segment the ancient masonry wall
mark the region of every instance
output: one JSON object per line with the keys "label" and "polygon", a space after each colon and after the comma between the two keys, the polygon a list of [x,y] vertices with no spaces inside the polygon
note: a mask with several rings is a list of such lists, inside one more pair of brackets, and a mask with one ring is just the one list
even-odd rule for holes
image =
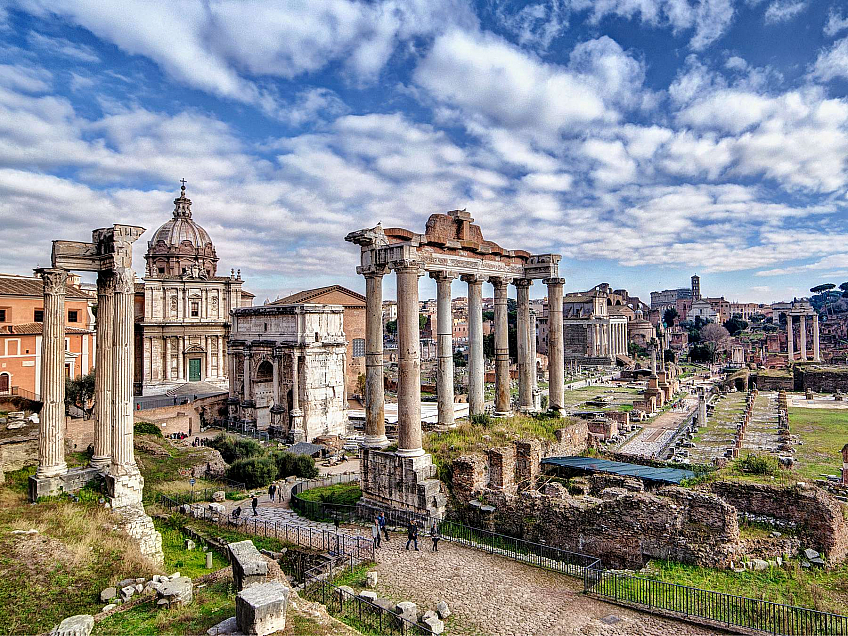
{"label": "ancient masonry wall", "polygon": [[664,487],[655,493],[635,492],[622,487],[608,487],[601,489],[597,496],[572,497],[558,484],[545,495],[531,489],[515,495],[488,489],[482,496],[495,511],[487,512],[477,506],[460,506],[458,512],[469,524],[567,550],[600,557],[606,567],[639,569],[650,559],[666,559],[715,567],[726,567],[730,562],[739,558],[741,549],[736,510],[716,495],[674,487]]}
{"label": "ancient masonry wall", "polygon": [[765,516],[795,525],[796,532],[803,538],[806,547],[811,547],[824,553],[833,562],[840,563],[848,557],[848,522],[845,518],[842,504],[831,495],[817,487],[801,483],[789,488],[757,484],[727,482],[721,481],[709,485],[709,490],[719,496],[741,513]]}
{"label": "ancient masonry wall", "polygon": [[361,482],[364,504],[373,507],[399,507],[428,513],[439,518],[443,518],[447,499],[442,490],[442,484],[436,477],[437,467],[433,464],[431,455],[427,454],[414,457],[405,457],[389,452],[383,452],[370,449],[363,449],[361,465]]}
{"label": "ancient masonry wall", "polygon": [[803,391],[810,389],[816,392],[834,392],[837,390],[844,391],[848,390],[848,371],[844,370],[806,369],[802,365],[798,365],[795,369],[794,376],[794,390]]}

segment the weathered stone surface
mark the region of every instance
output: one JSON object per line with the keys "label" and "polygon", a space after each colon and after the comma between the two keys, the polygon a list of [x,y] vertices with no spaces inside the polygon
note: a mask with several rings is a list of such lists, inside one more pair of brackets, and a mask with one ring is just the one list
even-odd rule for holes
{"label": "weathered stone surface", "polygon": [[104,606],[101,611],[103,613],[109,612],[117,607],[117,604],[113,603],[111,603]]}
{"label": "weathered stone surface", "polygon": [[433,613],[432,614],[428,612],[422,619],[421,622],[428,627],[433,634],[442,634],[444,631],[444,622],[441,620]]}
{"label": "weathered stone surface", "polygon": [[279,581],[254,584],[240,592],[236,598],[236,619],[239,630],[250,635],[264,636],[284,629],[286,621],[286,610],[291,590]]}
{"label": "weathered stone surface", "polygon": [[362,590],[358,596],[363,599],[372,603],[376,602],[378,596],[376,592],[371,591],[367,590]]}
{"label": "weathered stone surface", "polygon": [[157,590],[157,605],[171,607],[180,607],[189,604],[193,599],[193,583],[190,578],[181,576],[168,581],[167,583],[161,584]]}
{"label": "weathered stone surface", "polygon": [[216,502],[224,502],[226,497],[225,492],[226,491],[215,491],[212,496],[213,501]]}
{"label": "weathered stone surface", "polygon": [[117,589],[114,587],[106,587],[100,594],[100,598],[101,602],[105,602],[110,600],[114,598],[117,594]]}
{"label": "weathered stone surface", "polygon": [[135,594],[136,590],[134,585],[129,585],[120,589],[122,590],[120,591],[122,600],[126,601],[130,599]]}
{"label": "weathered stone surface", "polygon": [[65,619],[51,631],[51,636],[89,636],[93,629],[94,625],[94,617],[91,615],[75,615]]}
{"label": "weathered stone surface", "polygon": [[451,613],[448,605],[445,601],[441,600],[437,602],[436,611],[440,619],[445,619],[451,615]]}
{"label": "weathered stone surface", "polygon": [[214,514],[219,515],[226,515],[226,509],[224,505],[220,503],[210,503],[208,506],[209,511]]}
{"label": "weathered stone surface", "polygon": [[408,601],[402,601],[404,602],[397,603],[395,607],[395,612],[402,618],[413,623],[418,623],[418,617],[417,606],[415,603]]}
{"label": "weathered stone surface", "polygon": [[374,589],[377,585],[377,573],[372,571],[366,574],[366,587]]}
{"label": "weathered stone surface", "polygon": [[237,590],[242,590],[251,585],[264,582],[268,574],[268,565],[251,540],[245,540],[228,544],[229,559],[233,569],[233,577]]}
{"label": "weathered stone surface", "polygon": [[190,539],[186,539],[185,542],[185,550],[194,550],[196,546],[195,542],[194,541]]}

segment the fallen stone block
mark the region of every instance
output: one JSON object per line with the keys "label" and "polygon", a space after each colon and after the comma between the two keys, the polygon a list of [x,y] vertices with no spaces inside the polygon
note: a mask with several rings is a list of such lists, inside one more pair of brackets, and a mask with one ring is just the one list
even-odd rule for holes
{"label": "fallen stone block", "polygon": [[377,585],[377,573],[372,571],[366,574],[366,588],[375,588]]}
{"label": "fallen stone block", "polygon": [[196,546],[195,542],[191,539],[187,539],[185,540],[185,544],[184,546],[185,550],[194,550]]}
{"label": "fallen stone block", "polygon": [[100,598],[101,602],[105,602],[111,600],[117,596],[117,589],[114,587],[106,587],[100,594]]}
{"label": "fallen stone block", "polygon": [[358,597],[371,603],[375,603],[378,597],[376,593],[368,590],[364,590],[359,593]]}
{"label": "fallen stone block", "polygon": [[355,590],[349,586],[343,585],[334,589],[334,595],[336,598],[337,602],[343,602],[351,600],[356,594]]}
{"label": "fallen stone block", "polygon": [[418,619],[417,604],[407,601],[402,601],[404,602],[397,603],[395,607],[395,612],[402,618],[412,623],[417,623]]}
{"label": "fallen stone block", "polygon": [[426,612],[421,621],[422,624],[426,625],[433,634],[442,634],[444,631],[444,622],[438,618],[435,612]]}
{"label": "fallen stone block", "polygon": [[75,615],[65,619],[51,631],[51,636],[89,636],[93,630],[94,624],[94,617],[91,615]]}
{"label": "fallen stone block", "polygon": [[820,557],[820,553],[812,549],[808,548],[803,551],[803,553],[806,559],[811,560]]}
{"label": "fallen stone block", "polygon": [[216,502],[221,502],[225,501],[226,497],[225,491],[215,491],[212,496],[213,501]]}
{"label": "fallen stone block", "polygon": [[441,600],[436,603],[436,611],[439,618],[444,620],[451,615],[451,613],[448,605],[445,601]]}
{"label": "fallen stone block", "polygon": [[123,601],[127,601],[134,595],[136,590],[134,585],[128,585],[128,586],[121,588],[120,594]]}
{"label": "fallen stone block", "polygon": [[187,577],[179,577],[160,585],[156,592],[157,596],[156,604],[161,607],[180,607],[191,603],[193,596],[193,583],[191,578]]}
{"label": "fallen stone block", "polygon": [[207,506],[210,512],[215,515],[226,515],[226,509],[223,504],[217,503],[211,503]]}
{"label": "fallen stone block", "polygon": [[768,569],[769,565],[767,561],[760,559],[754,559],[752,562],[754,571],[763,571]]}
{"label": "fallen stone block", "polygon": [[250,539],[228,544],[229,559],[233,569],[233,577],[236,585],[236,589],[240,591],[253,584],[264,583],[268,573],[268,564]]}
{"label": "fallen stone block", "polygon": [[247,635],[265,636],[284,629],[286,621],[286,611],[291,590],[279,581],[253,584],[236,595],[236,620],[239,630]]}
{"label": "fallen stone block", "polygon": [[104,613],[109,612],[117,607],[117,604],[113,603],[111,603],[104,606],[101,611],[102,612]]}

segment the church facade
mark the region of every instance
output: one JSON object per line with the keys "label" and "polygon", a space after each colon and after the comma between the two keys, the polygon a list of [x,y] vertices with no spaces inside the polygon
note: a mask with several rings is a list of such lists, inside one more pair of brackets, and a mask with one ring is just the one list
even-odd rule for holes
{"label": "church facade", "polygon": [[180,196],[174,202],[173,217],[153,233],[145,255],[146,270],[143,282],[137,282],[135,292],[135,391],[137,395],[157,395],[190,382],[205,382],[223,389],[228,388],[227,340],[230,329],[230,310],[253,304],[253,295],[244,290],[240,273],[231,272],[229,276],[217,276],[218,257],[209,234],[192,219],[191,200],[186,197],[184,184]]}

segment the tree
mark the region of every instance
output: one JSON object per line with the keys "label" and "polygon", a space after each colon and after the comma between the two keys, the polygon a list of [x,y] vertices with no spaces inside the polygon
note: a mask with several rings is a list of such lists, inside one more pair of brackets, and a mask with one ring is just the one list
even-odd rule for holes
{"label": "tree", "polygon": [[357,388],[359,395],[364,396],[366,387],[366,378],[365,374],[358,374],[357,379]]}
{"label": "tree", "polygon": [[826,293],[836,288],[836,285],[831,283],[827,283],[825,284],[821,284],[811,288],[810,289],[811,292],[817,294],[821,294],[823,297],[825,308],[825,313],[827,316],[828,310],[828,304],[829,294]]}
{"label": "tree", "polygon": [[88,410],[90,402],[93,398],[94,394],[95,379],[94,370],[87,374],[74,379],[66,378],[65,404],[66,410],[71,406],[75,406],[84,410]]}
{"label": "tree", "polygon": [[735,314],[732,318],[726,321],[723,326],[728,331],[731,336],[736,336],[741,332],[748,328],[748,323]]}
{"label": "tree", "polygon": [[426,326],[428,319],[428,315],[419,313],[419,331],[423,331]]}
{"label": "tree", "polygon": [[848,282],[843,282],[843,283],[839,285],[839,289],[843,291],[842,296],[844,298],[848,298]]}
{"label": "tree", "polygon": [[391,334],[397,334],[397,320],[393,320],[386,323],[385,328],[386,333]]}
{"label": "tree", "polygon": [[665,362],[670,363],[675,363],[676,359],[675,352],[671,349],[666,349],[663,354]]}
{"label": "tree", "polygon": [[468,366],[464,355],[459,351],[458,351],[453,354],[454,366],[457,368],[464,367]]}
{"label": "tree", "polygon": [[728,330],[720,325],[711,323],[706,325],[702,328],[700,333],[702,342],[707,346],[710,354],[710,361],[714,361],[716,353],[726,347],[730,337]]}
{"label": "tree", "polygon": [[674,323],[674,321],[679,315],[676,308],[671,307],[666,309],[663,315],[663,322],[668,326],[672,326]]}

